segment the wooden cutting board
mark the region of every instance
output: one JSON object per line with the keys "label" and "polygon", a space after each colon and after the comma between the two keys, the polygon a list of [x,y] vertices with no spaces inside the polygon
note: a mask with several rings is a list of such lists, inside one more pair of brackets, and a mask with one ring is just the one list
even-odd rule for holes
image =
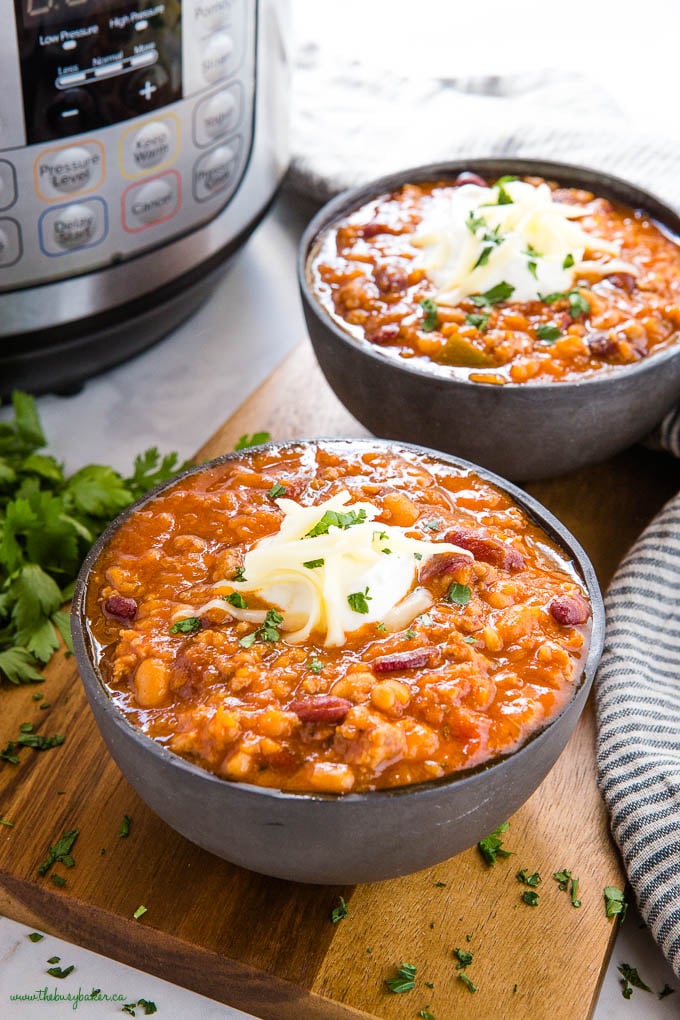
{"label": "wooden cutting board", "polygon": [[[579,1020],[590,1017],[617,928],[604,916],[602,887],[622,884],[624,879],[595,782],[594,713],[590,705],[561,759],[530,801],[511,818],[505,844],[515,855],[488,868],[475,848],[416,875],[374,884],[341,888],[298,885],[249,873],[209,855],[177,835],[145,807],[110,760],[91,717],[72,659],[60,654],[49,665],[41,692],[52,707],[43,712],[32,698],[34,686],[0,692],[0,744],[16,737],[21,723],[30,720],[41,734],[64,733],[64,745],[46,752],[22,751],[20,764],[0,766],[0,817],[14,822],[13,828],[0,826],[0,911],[30,927],[56,934],[270,1020],[366,1017],[413,1018],[426,1007],[437,1020],[550,1016]],[[680,464],[638,448],[602,465],[559,480],[532,484],[528,488],[574,531],[592,558],[603,586],[628,546],[657,509],[680,485]],[[276,438],[367,434],[333,398],[306,343],[295,352],[198,453],[201,459],[232,449],[240,435],[266,429]],[[79,828],[72,869],[54,868],[68,880],[62,889],[37,871],[49,847],[67,830]],[[416,989],[402,994],[389,994],[384,983],[402,961],[417,965]],[[524,904],[515,874],[522,867],[543,876],[536,908]],[[581,908],[574,908],[551,874],[565,867],[580,879]],[[472,993],[459,978],[452,952],[457,947],[474,954],[467,971],[478,990]],[[329,914],[342,895],[348,904],[348,917],[334,925]],[[124,813],[133,819],[128,838],[117,837]],[[138,921],[131,916],[142,903],[148,910]]]}

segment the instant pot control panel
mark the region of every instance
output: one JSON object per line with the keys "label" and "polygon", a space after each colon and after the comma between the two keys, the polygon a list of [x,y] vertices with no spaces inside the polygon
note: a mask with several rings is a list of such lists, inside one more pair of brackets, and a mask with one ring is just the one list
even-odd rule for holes
{"label": "instant pot control panel", "polygon": [[189,232],[216,216],[234,197],[246,169],[252,144],[256,77],[256,0],[0,0],[0,292],[38,284],[118,263]]}

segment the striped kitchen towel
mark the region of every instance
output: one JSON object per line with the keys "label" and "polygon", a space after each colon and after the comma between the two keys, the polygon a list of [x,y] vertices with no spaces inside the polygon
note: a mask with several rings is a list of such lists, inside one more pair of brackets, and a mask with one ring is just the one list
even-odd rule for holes
{"label": "striped kitchen towel", "polygon": [[[288,187],[320,203],[341,190],[404,167],[462,157],[511,155],[549,158],[586,165],[625,177],[680,208],[680,142],[630,129],[615,103],[582,76],[552,71],[471,79],[412,79],[381,68],[320,55],[318,48],[308,47],[298,55],[294,78],[293,155]],[[605,650],[595,687],[599,734],[598,781],[610,813],[612,829],[643,916],[658,943],[680,978],[680,494],[656,517],[622,563],[605,598],[608,620]],[[667,415],[652,443],[680,457],[680,410]]]}

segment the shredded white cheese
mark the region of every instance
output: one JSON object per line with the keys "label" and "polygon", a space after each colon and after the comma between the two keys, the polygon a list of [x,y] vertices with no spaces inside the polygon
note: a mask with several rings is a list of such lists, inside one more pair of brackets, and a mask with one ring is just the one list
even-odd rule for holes
{"label": "shredded white cheese", "polygon": [[[245,556],[243,564],[244,581],[225,580],[214,586],[221,592],[254,593],[262,601],[281,612],[287,640],[296,643],[306,641],[314,631],[324,634],[326,647],[344,645],[346,635],[366,624],[382,621],[412,590],[419,566],[437,553],[454,552],[471,557],[470,552],[450,543],[419,540],[406,536],[406,529],[375,522],[380,510],[369,502],[351,502],[351,495],[345,491],[316,506],[305,507],[286,497],[275,501],[284,515],[279,532],[260,540]],[[308,536],[329,511],[344,514],[351,513],[361,520],[346,527],[330,525],[324,534]],[[236,618],[256,622],[264,620],[265,611],[234,607],[222,600],[221,607]],[[216,605],[213,599],[205,608]]]}
{"label": "shredded white cheese", "polygon": [[635,267],[620,259],[620,246],[585,231],[576,221],[587,213],[587,207],[555,202],[551,188],[545,183],[534,185],[516,179],[491,187],[466,184],[435,193],[426,204],[422,221],[410,241],[422,250],[422,267],[437,288],[436,303],[456,306],[463,298],[487,292],[503,282],[512,288],[510,300],[517,302],[537,300],[543,295],[572,290],[578,275],[605,275],[612,272],[637,273]]}

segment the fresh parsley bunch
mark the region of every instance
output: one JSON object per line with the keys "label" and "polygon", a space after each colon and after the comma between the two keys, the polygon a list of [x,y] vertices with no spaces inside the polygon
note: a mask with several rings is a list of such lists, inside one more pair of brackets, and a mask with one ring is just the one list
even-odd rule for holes
{"label": "fresh parsley bunch", "polygon": [[73,585],[85,553],[109,522],[123,509],[154,486],[171,478],[187,465],[179,465],[176,452],[163,456],[153,447],[135,458],[133,474],[126,479],[109,466],[91,464],[66,477],[63,466],[52,456],[40,451],[47,445],[33,397],[17,391],[13,395],[14,419],[0,424],[0,679],[16,684],[41,680],[40,665],[47,663],[59,645],[59,633],[70,648],[69,614],[61,608],[72,597]]}

